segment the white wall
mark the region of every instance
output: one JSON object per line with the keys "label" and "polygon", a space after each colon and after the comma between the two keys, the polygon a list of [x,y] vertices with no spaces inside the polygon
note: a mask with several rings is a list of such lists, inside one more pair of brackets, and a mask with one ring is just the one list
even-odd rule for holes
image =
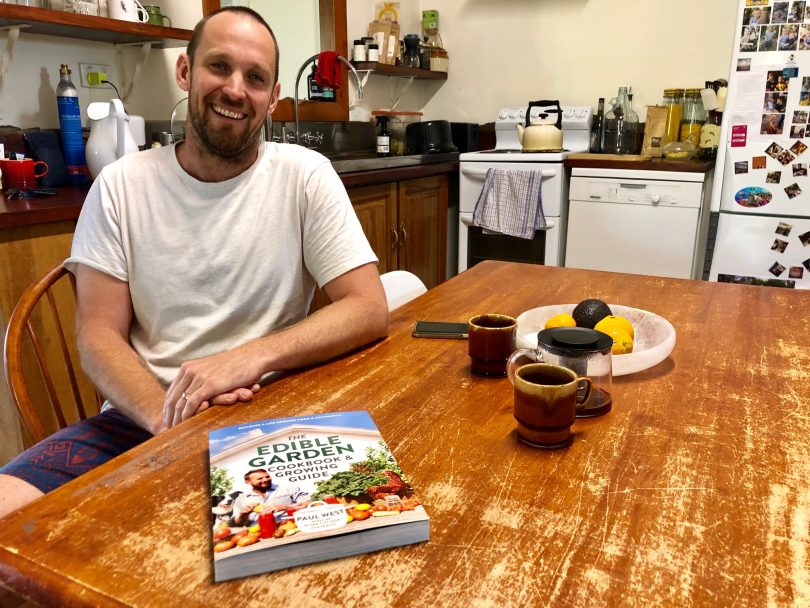
{"label": "white wall", "polygon": [[[0,83],[0,124],[22,127],[58,128],[55,90],[59,80],[59,65],[66,62],[73,72],[72,79],[78,90],[83,118],[83,124],[87,125],[86,108],[90,102],[108,100],[115,95],[111,88],[90,89],[79,86],[78,64],[82,62],[107,64],[111,68],[108,77],[120,89],[131,80],[136,62],[141,55],[140,48],[122,47],[116,49],[113,45],[55,37],[26,34],[24,28],[14,49],[13,62]],[[126,104],[129,112],[143,115],[148,119],[167,119],[174,103],[183,96],[174,83],[173,67],[177,57],[183,49],[154,49],[149,55],[141,76]],[[152,3],[160,5],[175,27],[191,29],[202,15],[201,3],[194,0],[160,0]],[[4,30],[0,35],[0,50],[6,46],[8,35]],[[119,53],[122,59],[119,66]]]}
{"label": "white wall", "polygon": [[[664,87],[702,87],[705,81],[728,76],[730,59],[735,37],[733,32],[737,0],[525,0],[436,0],[413,2],[401,0],[402,32],[419,32],[421,9],[439,9],[441,35],[450,57],[449,79],[443,84],[424,82],[412,85],[420,93],[407,101],[424,108],[426,117],[483,123],[493,121],[499,107],[524,104],[537,98],[559,98],[563,104],[596,106],[598,97],[614,98],[620,85],[633,86],[634,107],[644,119],[644,106],[660,103]],[[375,0],[347,0],[349,40],[357,37],[373,17]],[[371,77],[368,98],[383,105],[389,98],[379,90],[391,86],[379,77]],[[400,104],[399,110],[420,109]]]}

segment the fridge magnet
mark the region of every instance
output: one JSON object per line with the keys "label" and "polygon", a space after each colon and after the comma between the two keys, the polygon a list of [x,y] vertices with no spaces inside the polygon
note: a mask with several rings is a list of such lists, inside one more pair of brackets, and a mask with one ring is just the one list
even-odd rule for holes
{"label": "fridge magnet", "polygon": [[770,272],[774,275],[778,277],[784,272],[786,268],[784,266],[777,262],[775,262],[769,269]]}
{"label": "fridge magnet", "polygon": [[810,243],[810,231],[808,231],[798,236],[799,239],[803,246],[807,247]]}
{"label": "fridge magnet", "polygon": [[743,23],[750,26],[765,25],[770,22],[771,7],[762,8],[756,7],[753,8],[746,8],[743,12]]}
{"label": "fridge magnet", "polygon": [[775,239],[771,247],[771,250],[777,251],[780,253],[784,253],[788,245],[788,242],[780,239]]}
{"label": "fridge magnet", "polygon": [[804,267],[806,269],[810,271],[810,257],[802,262],[802,264]]}
{"label": "fridge magnet", "polygon": [[790,163],[795,160],[795,156],[788,150],[784,150],[777,156],[777,160],[783,165],[786,165]]}
{"label": "fridge magnet", "polygon": [[782,1],[780,2],[774,2],[771,23],[785,23],[787,20],[789,2]]}
{"label": "fridge magnet", "polygon": [[766,183],[771,183],[776,184],[780,183],[781,177],[781,171],[772,171],[767,173],[766,179]]}
{"label": "fridge magnet", "polygon": [[779,154],[784,150],[778,143],[772,142],[765,151],[765,153],[775,159],[777,159]]}
{"label": "fridge magnet", "polygon": [[797,141],[789,148],[793,153],[798,156],[802,154],[807,149],[807,145],[801,141]]}
{"label": "fridge magnet", "polygon": [[781,75],[781,71],[777,70],[772,70],[767,72],[766,79],[765,88],[766,92],[771,92],[776,91],[777,78]]}
{"label": "fridge magnet", "polygon": [[746,6],[750,7],[751,6],[765,6],[769,4],[770,0],[746,0],[745,5]]}
{"label": "fridge magnet", "polygon": [[[794,24],[784,25],[780,25],[780,33],[778,41],[778,51],[794,51],[797,49],[798,37],[798,26]],[[753,34],[758,38],[758,31]],[[753,37],[749,32],[749,39]]]}
{"label": "fridge magnet", "polygon": [[799,36],[799,43],[798,50],[810,50],[810,25],[806,24],[801,26]]}
{"label": "fridge magnet", "polygon": [[784,188],[785,192],[790,199],[792,199],[800,195],[802,192],[800,188],[796,182]]}
{"label": "fridge magnet", "polygon": [[735,174],[744,174],[748,173],[748,161],[734,161],[734,170]]}
{"label": "fridge magnet", "polygon": [[792,225],[788,224],[784,222],[779,222],[775,232],[783,236],[788,237],[792,229]]}
{"label": "fridge magnet", "polygon": [[751,58],[738,58],[737,62],[737,66],[736,70],[742,72],[746,72],[751,70]]}
{"label": "fridge magnet", "polygon": [[765,94],[763,106],[763,112],[767,114],[779,114],[784,113],[787,103],[787,92],[773,91],[775,92],[768,92]]}
{"label": "fridge magnet", "polygon": [[807,165],[804,163],[795,163],[792,165],[793,177],[807,177]]}
{"label": "fridge magnet", "polygon": [[808,93],[808,91],[803,90],[800,92],[799,105],[800,106],[810,106],[810,93]]}
{"label": "fridge magnet", "polygon": [[756,52],[759,44],[759,37],[758,26],[743,26],[741,33],[739,47],[740,52]]}
{"label": "fridge magnet", "polygon": [[810,4],[806,4],[805,15],[804,20],[806,21],[810,21]]}
{"label": "fridge magnet", "polygon": [[791,3],[790,10],[788,16],[788,23],[800,23],[803,21],[805,10],[805,0],[795,0]]}
{"label": "fridge magnet", "polygon": [[784,125],[784,114],[763,114],[761,123],[760,134],[766,135],[764,134],[777,135],[782,134]]}
{"label": "fridge magnet", "polygon": [[801,279],[803,276],[803,271],[804,269],[800,266],[794,266],[789,268],[789,278],[794,279]]}
{"label": "fridge magnet", "polygon": [[810,112],[802,110],[797,110],[793,112],[793,116],[792,123],[797,124],[808,123],[808,115]]}
{"label": "fridge magnet", "polygon": [[766,156],[756,156],[752,158],[751,164],[753,170],[762,169],[766,168]]}
{"label": "fridge magnet", "polygon": [[777,43],[779,31],[779,25],[770,25],[766,26],[762,26],[760,34],[759,52],[765,52],[773,51],[777,50]]}
{"label": "fridge magnet", "polygon": [[790,138],[797,139],[803,138],[805,135],[805,125],[791,125],[790,134]]}
{"label": "fridge magnet", "polygon": [[772,196],[771,192],[759,186],[751,186],[739,190],[735,195],[735,202],[741,206],[749,208],[756,208],[764,206],[771,202]]}

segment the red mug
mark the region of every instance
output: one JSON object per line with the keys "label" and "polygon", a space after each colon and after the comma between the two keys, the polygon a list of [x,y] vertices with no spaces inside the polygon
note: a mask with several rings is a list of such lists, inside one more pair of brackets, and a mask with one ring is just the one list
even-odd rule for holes
{"label": "red mug", "polygon": [[[29,189],[38,187],[37,178],[48,174],[48,165],[43,161],[35,161],[29,158],[20,160],[0,159],[0,169],[2,172],[2,181],[4,189]],[[45,169],[40,173],[35,172],[39,166]]]}

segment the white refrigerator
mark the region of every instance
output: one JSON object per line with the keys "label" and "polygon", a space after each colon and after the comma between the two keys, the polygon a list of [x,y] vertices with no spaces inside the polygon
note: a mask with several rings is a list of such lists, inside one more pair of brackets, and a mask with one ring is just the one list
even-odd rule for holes
{"label": "white refrigerator", "polygon": [[810,1],[739,0],[735,43],[719,149],[711,209],[719,214],[709,280],[809,289],[810,285],[810,122]]}

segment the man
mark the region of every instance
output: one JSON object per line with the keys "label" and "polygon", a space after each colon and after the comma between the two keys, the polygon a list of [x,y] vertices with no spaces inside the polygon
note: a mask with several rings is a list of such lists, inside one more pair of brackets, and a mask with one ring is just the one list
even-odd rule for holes
{"label": "man", "polygon": [[[94,182],[81,213],[68,263],[77,278],[77,338],[83,367],[107,401],[102,414],[62,430],[0,469],[0,516],[213,405],[228,405],[251,400],[262,375],[321,362],[387,335],[387,307],[374,256],[362,232],[342,184],[326,158],[298,146],[260,142],[262,124],[279,100],[277,45],[271,29],[257,13],[242,7],[229,7],[213,13],[198,23],[186,52],[176,62],[176,82],[188,95],[189,115],[184,143],[126,156],[105,168]],[[312,316],[305,316],[317,282],[333,303]]]}
{"label": "man", "polygon": [[255,508],[261,504],[264,510],[278,511],[277,518],[281,515],[286,507],[293,505],[304,506],[309,500],[309,495],[302,491],[296,486],[284,486],[272,483],[272,479],[267,470],[263,469],[252,469],[245,474],[244,479],[246,484],[252,489],[248,492],[241,495],[235,500],[233,510],[233,525],[238,526],[250,526],[258,523],[258,513]]}

